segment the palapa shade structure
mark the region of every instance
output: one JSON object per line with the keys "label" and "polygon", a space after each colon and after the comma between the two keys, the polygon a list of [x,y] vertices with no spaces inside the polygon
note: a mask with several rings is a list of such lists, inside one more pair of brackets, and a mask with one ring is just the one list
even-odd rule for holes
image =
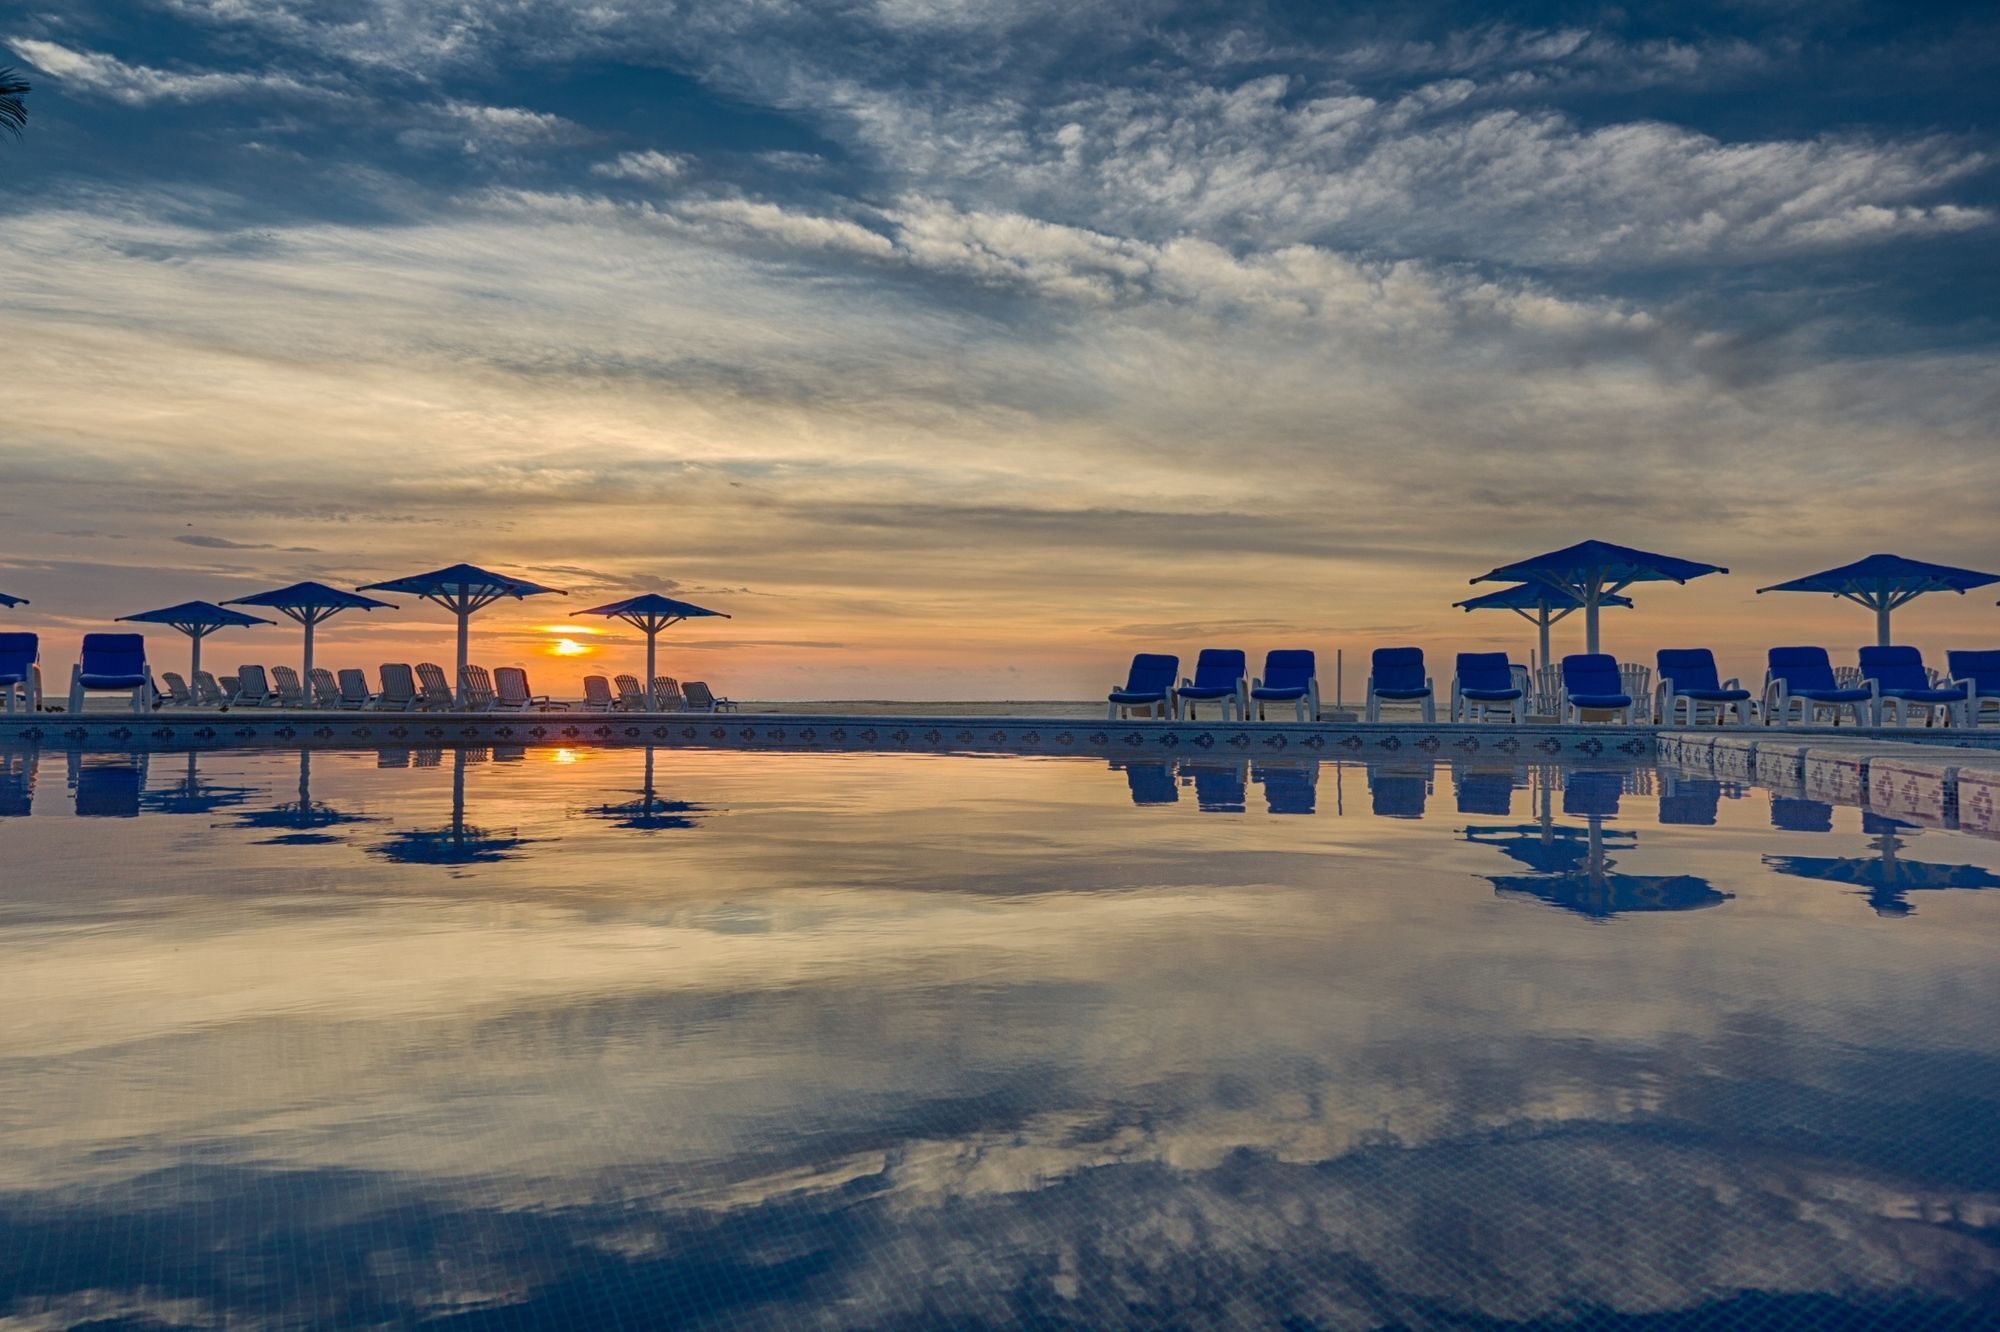
{"label": "palapa shade structure", "polygon": [[[1568,593],[1543,584],[1523,583],[1455,603],[1456,607],[1467,611],[1499,609],[1512,610],[1539,627],[1539,665],[1547,666],[1551,659],[1551,626],[1582,606]],[[1631,607],[1630,598],[1606,594],[1600,604],[1607,607]]]}
{"label": "palapa shade structure", "polygon": [[360,591],[387,591],[412,595],[434,602],[455,614],[458,620],[455,688],[455,699],[460,708],[466,705],[465,668],[469,660],[469,616],[496,601],[510,597],[516,599],[545,594],[568,595],[565,591],[462,563],[425,573],[363,586]]}
{"label": "palapa shade structure", "polygon": [[119,621],[166,625],[187,635],[191,641],[190,675],[201,670],[202,641],[211,633],[224,628],[268,625],[274,622],[239,612],[205,601],[192,601],[165,608],[119,617]]}
{"label": "palapa shade structure", "polygon": [[309,703],[312,698],[311,674],[313,668],[315,630],[318,624],[345,610],[398,609],[393,604],[339,589],[315,581],[305,581],[287,587],[230,600],[229,605],[249,605],[276,610],[303,626],[304,638],[300,679]]}
{"label": "palapa shade structure", "polygon": [[647,645],[645,687],[649,710],[657,710],[659,703],[654,686],[657,669],[657,635],[667,628],[688,618],[709,617],[732,618],[726,614],[655,593],[647,593],[586,610],[583,614],[598,615],[624,620],[645,634]]}
{"label": "palapa shade structure", "polygon": [[1709,574],[1729,572],[1726,568],[1592,540],[1496,568],[1470,582],[1498,581],[1537,584],[1565,596],[1585,611],[1586,653],[1600,652],[1598,613],[1607,600],[1635,582],[1685,582]]}
{"label": "palapa shade structure", "polygon": [[2000,582],[2000,575],[1919,561],[1897,555],[1877,553],[1853,563],[1756,590],[1760,594],[1773,591],[1819,593],[1845,599],[1876,612],[1878,646],[1891,646],[1891,612],[1927,593],[1948,591],[1963,594],[1970,589]]}

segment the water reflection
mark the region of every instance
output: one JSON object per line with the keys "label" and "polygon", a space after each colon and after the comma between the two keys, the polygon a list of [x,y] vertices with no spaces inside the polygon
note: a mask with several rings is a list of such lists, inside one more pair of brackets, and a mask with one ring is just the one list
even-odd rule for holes
{"label": "water reflection", "polygon": [[1900,853],[1907,844],[1897,833],[1910,830],[1911,825],[1865,810],[1862,815],[1864,831],[1871,835],[1874,855],[1862,857],[1815,857],[1792,855],[1768,855],[1763,862],[1779,873],[1860,887],[1877,916],[1904,917],[1914,912],[1905,894],[1916,891],[1988,889],[2000,886],[2000,875],[1977,865],[1940,863],[1905,859]]}
{"label": "water reflection", "polygon": [[321,845],[337,842],[341,838],[327,830],[343,826],[375,821],[372,816],[343,810],[322,800],[315,800],[312,794],[312,752],[302,750],[297,754],[298,774],[295,799],[237,815],[237,826],[276,833],[264,844],[275,845]]}
{"label": "water reflection", "polygon": [[[688,829],[696,826],[696,816],[707,812],[708,806],[693,802],[663,798],[659,793],[655,781],[656,746],[644,746],[642,785],[638,791],[639,799],[599,805],[590,809],[589,814],[610,821],[618,827],[646,831]],[[523,754],[495,750],[496,761],[519,761]]]}
{"label": "water reflection", "polygon": [[1402,819],[1421,819],[1425,814],[1433,773],[1429,763],[1420,767],[1370,763],[1367,768],[1367,777],[1372,813],[1378,817]]}
{"label": "water reflection", "polygon": [[1731,898],[1697,875],[1640,875],[1614,872],[1617,863],[1608,853],[1613,846],[1635,847],[1638,839],[1633,830],[1606,830],[1604,821],[1618,816],[1624,788],[1632,774],[1615,771],[1570,771],[1562,779],[1563,815],[1584,819],[1584,829],[1555,826],[1553,807],[1554,770],[1544,767],[1537,770],[1538,823],[1505,827],[1467,827],[1465,840],[1493,846],[1536,872],[1529,875],[1486,876],[1499,893],[1531,896],[1568,911],[1603,920],[1633,912],[1681,911],[1715,906]]}
{"label": "water reflection", "polygon": [[40,756],[37,750],[15,751],[0,749],[0,817],[25,817],[31,815]]}
{"label": "water reflection", "polygon": [[147,789],[141,795],[141,806],[147,812],[176,815],[209,815],[219,810],[244,804],[257,794],[257,787],[217,782],[203,778],[199,768],[199,756],[191,752],[185,755],[183,771],[168,784]]}
{"label": "water reflection", "polygon": [[[1370,800],[1344,808],[1341,766],[1288,760],[1112,765],[1099,761],[595,750],[566,765],[548,751],[468,750],[429,763],[341,753],[294,754],[155,758],[155,779],[271,792],[294,809],[372,814],[454,847],[504,844],[496,859],[364,854],[390,827],[369,824],[337,844],[268,846],[234,819],[211,828],[143,799],[114,846],[60,802],[0,826],[0,960],[9,1012],[0,1039],[0,1326],[1006,1327],[1976,1326],[2000,1292],[2000,894],[1961,893],[1890,930],[1764,859],[1773,848],[1853,852],[1851,824],[1817,844],[1773,836],[1756,808],[1662,782],[1659,803],[1691,797],[1694,819],[1651,832],[1650,773],[1472,762],[1368,764]],[[1574,889],[1586,916],[1633,909],[1613,887],[1648,856],[1741,899],[1740,908],[1596,928],[1489,890],[1485,869]],[[2000,867],[2000,846],[1925,831],[1926,859]],[[1414,777],[1433,818],[1371,812]]]}
{"label": "water reflection", "polygon": [[[398,830],[369,848],[372,854],[403,863],[460,866],[494,863],[511,857],[532,840],[516,835],[512,830],[496,831],[471,824],[466,821],[466,770],[469,764],[485,761],[490,755],[486,749],[458,748],[452,751],[451,821],[440,827]],[[439,751],[416,751],[416,767],[435,766],[436,759],[426,764],[425,756]]]}
{"label": "water reflection", "polygon": [[1770,803],[1770,820],[1773,830],[1808,833],[1829,833],[1833,827],[1833,807],[1830,803],[1798,797],[1780,795],[1774,792]]}
{"label": "water reflection", "polygon": [[145,786],[150,756],[144,753],[108,754],[87,754],[71,752],[67,755],[68,785],[74,796],[74,809],[78,817],[136,818],[140,811],[140,796]]}

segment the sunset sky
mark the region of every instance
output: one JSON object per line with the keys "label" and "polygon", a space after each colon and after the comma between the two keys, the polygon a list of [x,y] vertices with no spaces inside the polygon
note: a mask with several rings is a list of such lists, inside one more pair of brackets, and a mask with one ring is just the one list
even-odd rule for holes
{"label": "sunset sky", "polygon": [[[33,80],[27,135],[0,143],[0,590],[34,599],[0,626],[39,629],[59,680],[83,630],[192,596],[219,600],[309,577],[352,587],[465,559],[573,590],[481,617],[474,660],[529,663],[538,689],[569,693],[583,669],[638,669],[633,636],[558,632],[582,607],[651,588],[732,614],[675,631],[662,668],[747,698],[1049,698],[1100,694],[1133,651],[1300,645],[1357,658],[1380,643],[1528,651],[1533,632],[1513,617],[1455,612],[1473,574],[1591,536],[1728,565],[1732,576],[1637,593],[1638,609],[1606,613],[1606,647],[1645,660],[1659,644],[1709,643],[1749,675],[1769,642],[1824,641],[1843,659],[1873,631],[1862,610],[1753,588],[1880,550],[2000,571],[2000,225],[2000,18],[1988,4],[1391,5],[1356,15],[1337,5],[793,0],[28,0],[0,9],[0,59]],[[327,625],[321,664],[451,658],[447,617],[405,598],[404,610]],[[1994,593],[1920,601],[1898,620],[1926,651],[2000,644]],[[210,663],[296,660],[290,626],[215,638]],[[184,641],[157,634],[156,665],[184,663]],[[552,656],[563,635],[598,651]]]}

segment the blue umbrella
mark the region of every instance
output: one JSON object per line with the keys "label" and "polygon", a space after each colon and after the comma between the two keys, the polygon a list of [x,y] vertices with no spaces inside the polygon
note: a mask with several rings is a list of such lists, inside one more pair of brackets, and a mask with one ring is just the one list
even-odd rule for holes
{"label": "blue umbrella", "polygon": [[23,604],[27,604],[27,599],[13,596],[0,592],[0,607],[10,608]]}
{"label": "blue umbrella", "polygon": [[221,628],[267,625],[273,622],[227,609],[210,602],[197,600],[161,609],[120,617],[120,622],[158,623],[168,626],[188,635],[191,640],[191,676],[200,671],[202,643],[207,635]]}
{"label": "blue umbrella", "polygon": [[1877,553],[1856,562],[1757,590],[1822,593],[1849,600],[1876,612],[1878,645],[1891,645],[1891,612],[1926,593],[1944,591],[1963,592],[2000,581],[2000,575],[1928,563],[1890,554]]}
{"label": "blue umbrella", "polygon": [[649,709],[657,709],[658,701],[653,684],[656,671],[656,635],[664,629],[689,618],[704,617],[732,618],[725,613],[711,610],[658,594],[648,593],[587,610],[581,613],[621,619],[639,629],[647,636],[646,686]]}
{"label": "blue umbrella", "polygon": [[304,581],[287,587],[232,600],[226,604],[259,606],[276,610],[302,625],[304,636],[301,682],[309,705],[313,697],[311,679],[314,657],[314,634],[318,624],[343,611],[356,609],[368,611],[379,608],[398,609],[393,604],[366,597],[313,581]]}
{"label": "blue umbrella", "polygon": [[1683,584],[1696,577],[1729,571],[1722,567],[1639,550],[1600,541],[1591,540],[1489,571],[1471,582],[1504,581],[1539,584],[1568,599],[1585,610],[1586,652],[1600,652],[1598,612],[1608,598],[1636,582],[1669,581]]}
{"label": "blue umbrella", "polygon": [[362,591],[383,590],[419,596],[451,611],[458,617],[456,702],[462,707],[466,704],[464,675],[469,656],[469,618],[475,612],[506,596],[517,599],[543,594],[568,595],[563,591],[462,563],[438,570],[361,587]]}
{"label": "blue umbrella", "polygon": [[[1560,591],[1545,584],[1523,583],[1453,604],[1467,611],[1494,609],[1512,610],[1539,627],[1540,664],[1547,665],[1551,658],[1550,626],[1581,606],[1567,591]],[[1630,598],[1610,594],[1602,598],[1600,604],[1609,607],[1631,607]]]}

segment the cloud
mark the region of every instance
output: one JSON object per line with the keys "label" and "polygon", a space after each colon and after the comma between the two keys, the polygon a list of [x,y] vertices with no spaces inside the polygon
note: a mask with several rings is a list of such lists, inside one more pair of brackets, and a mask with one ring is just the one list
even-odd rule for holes
{"label": "cloud", "polygon": [[199,534],[182,534],[172,538],[175,542],[185,545],[205,549],[234,550],[278,550],[294,553],[318,553],[316,548],[305,546],[282,546],[269,543],[246,543],[219,537]]}
{"label": "cloud", "polygon": [[191,102],[213,98],[256,94],[277,94],[326,98],[340,95],[335,90],[281,73],[238,71],[177,72],[127,63],[109,54],[74,50],[52,41],[16,36],[7,43],[22,58],[82,94],[103,96],[133,107],[160,101]]}
{"label": "cloud", "polygon": [[582,127],[558,115],[519,108],[451,100],[421,109],[426,123],[400,131],[396,139],[404,146],[421,149],[454,148],[469,154],[510,153],[533,147],[549,147],[586,137]]}
{"label": "cloud", "polygon": [[656,150],[646,150],[639,152],[627,152],[610,161],[594,164],[591,169],[593,174],[610,178],[656,183],[670,182],[679,178],[686,172],[687,158],[663,153]]}

